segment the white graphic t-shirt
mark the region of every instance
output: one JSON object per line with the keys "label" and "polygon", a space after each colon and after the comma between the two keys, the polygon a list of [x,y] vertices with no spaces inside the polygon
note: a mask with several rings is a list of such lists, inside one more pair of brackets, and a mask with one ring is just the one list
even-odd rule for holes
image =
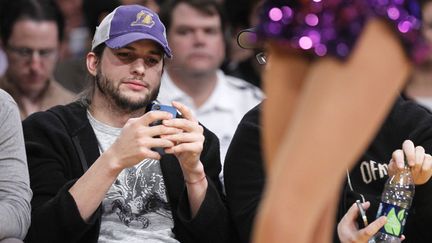
{"label": "white graphic t-shirt", "polygon": [[[116,180],[108,191],[102,204],[103,208],[102,220],[99,238],[98,242],[160,242],[174,242],[178,243],[172,231],[174,225],[171,210],[167,198],[164,181],[162,175],[159,160],[146,159],[133,167],[125,169],[120,173]],[[101,153],[110,147],[120,134],[121,128],[112,127],[95,120],[88,112],[88,117],[99,143]]]}

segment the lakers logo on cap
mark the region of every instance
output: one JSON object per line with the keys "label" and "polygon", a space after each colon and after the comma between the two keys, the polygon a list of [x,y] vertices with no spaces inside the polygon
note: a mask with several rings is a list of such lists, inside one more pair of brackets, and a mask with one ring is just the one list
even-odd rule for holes
{"label": "lakers logo on cap", "polygon": [[131,26],[143,26],[151,28],[155,23],[153,19],[153,14],[150,13],[143,10],[136,15],[136,20],[131,23]]}

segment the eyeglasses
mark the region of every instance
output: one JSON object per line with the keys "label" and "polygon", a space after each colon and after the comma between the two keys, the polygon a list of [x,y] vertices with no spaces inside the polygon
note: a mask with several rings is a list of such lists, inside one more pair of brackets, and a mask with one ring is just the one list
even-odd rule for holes
{"label": "eyeglasses", "polygon": [[15,47],[8,45],[6,49],[6,50],[10,51],[16,55],[19,58],[25,61],[29,61],[34,55],[38,55],[42,60],[51,60],[55,58],[57,54],[57,50],[55,48],[35,49],[30,48],[26,47]]}
{"label": "eyeglasses", "polygon": [[266,53],[264,52],[258,52],[260,53],[256,54],[256,58],[259,64],[263,65],[266,64],[267,60]]}

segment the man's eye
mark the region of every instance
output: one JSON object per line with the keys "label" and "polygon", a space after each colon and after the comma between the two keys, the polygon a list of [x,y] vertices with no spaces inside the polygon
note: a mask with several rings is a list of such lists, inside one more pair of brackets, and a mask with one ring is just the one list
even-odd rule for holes
{"label": "man's eye", "polygon": [[161,60],[153,57],[148,57],[144,59],[146,64],[146,65],[153,66],[159,63],[160,61]]}
{"label": "man's eye", "polygon": [[186,35],[191,33],[192,31],[189,29],[179,29],[176,31],[178,35]]}
{"label": "man's eye", "polygon": [[17,51],[18,54],[22,56],[31,56],[33,54],[33,50],[29,48],[18,48]]}
{"label": "man's eye", "polygon": [[209,28],[205,30],[206,33],[210,35],[215,35],[220,33],[218,32],[220,32],[218,28]]}
{"label": "man's eye", "polygon": [[52,55],[56,52],[55,51],[54,49],[41,49],[39,52],[42,57],[47,57]]}
{"label": "man's eye", "polygon": [[130,57],[132,57],[131,53],[127,52],[117,52],[116,55],[117,56],[122,59],[132,58]]}

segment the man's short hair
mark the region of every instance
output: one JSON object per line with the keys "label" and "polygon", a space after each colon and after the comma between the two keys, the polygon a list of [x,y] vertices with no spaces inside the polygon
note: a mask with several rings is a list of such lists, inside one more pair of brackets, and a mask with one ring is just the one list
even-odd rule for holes
{"label": "man's short hair", "polygon": [[168,32],[170,28],[172,21],[172,13],[175,8],[178,4],[183,3],[187,4],[201,12],[207,14],[208,16],[212,16],[216,15],[220,17],[222,33],[226,33],[227,20],[226,15],[219,3],[215,0],[166,0],[161,6],[160,14],[159,14],[162,21],[165,25]]}
{"label": "man's short hair", "polygon": [[60,10],[56,3],[52,0],[9,0],[5,2],[0,11],[0,33],[1,39],[4,45],[7,45],[13,29],[15,23],[21,20],[30,20],[38,22],[45,21],[52,21],[56,23],[58,31],[58,40],[62,42],[64,35],[64,19]]}

